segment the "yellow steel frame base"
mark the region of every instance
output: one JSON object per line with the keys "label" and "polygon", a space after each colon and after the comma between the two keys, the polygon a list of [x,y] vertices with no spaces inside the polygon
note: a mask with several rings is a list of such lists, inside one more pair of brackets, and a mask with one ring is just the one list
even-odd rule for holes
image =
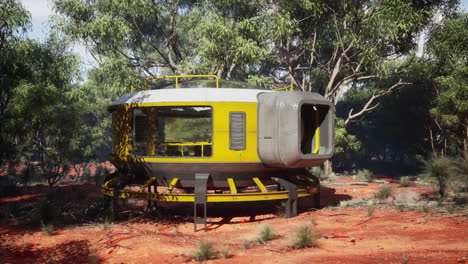
{"label": "yellow steel frame base", "polygon": [[[177,182],[177,178],[170,184],[166,192],[158,193],[157,192],[153,193],[147,191],[148,187],[156,180],[152,178],[140,187],[139,191],[123,190],[119,190],[117,195],[115,195],[115,191],[112,187],[113,180],[108,181],[102,185],[102,193],[107,196],[116,197],[124,199],[135,199],[171,202],[195,202],[194,193],[186,194],[188,193],[172,193],[173,188]],[[264,185],[255,177],[254,182],[258,185],[261,192],[250,192],[238,193],[236,189],[230,183],[231,193],[226,194],[224,193],[220,194],[216,193],[207,193],[207,198],[206,202],[239,202],[258,201],[277,200],[288,199],[289,191],[268,191]],[[315,186],[310,188],[298,189],[297,192],[297,197],[305,197],[318,193],[319,187]],[[227,181],[231,183],[232,179]]]}

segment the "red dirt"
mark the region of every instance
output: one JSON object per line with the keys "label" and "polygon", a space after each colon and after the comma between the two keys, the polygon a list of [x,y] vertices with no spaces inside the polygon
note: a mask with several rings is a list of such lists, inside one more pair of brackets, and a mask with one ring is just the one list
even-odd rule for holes
{"label": "red dirt", "polygon": [[[455,263],[468,262],[468,220],[466,216],[433,214],[413,211],[398,212],[394,207],[381,208],[377,207],[370,218],[366,216],[367,208],[350,208],[328,207],[318,210],[302,210],[297,217],[289,219],[278,217],[268,212],[259,214],[258,207],[243,203],[226,205],[218,204],[211,206],[209,210],[216,216],[208,219],[208,232],[202,232],[202,226],[198,225],[198,231],[194,233],[191,219],[155,222],[149,221],[129,221],[117,223],[107,230],[102,230],[98,224],[60,228],[51,236],[46,236],[38,228],[27,230],[17,226],[1,225],[0,263],[88,263],[90,255],[100,259],[103,263],[180,263],[191,262],[189,256],[202,240],[210,240],[218,251],[228,247],[232,257],[211,260],[206,263],[403,263]],[[350,186],[330,184],[323,186],[321,194],[322,206],[336,204],[343,200],[373,197],[380,184],[371,183],[367,186]],[[313,219],[316,224],[314,230],[322,235],[318,240],[319,246],[300,250],[287,250],[294,240],[294,233],[300,225],[310,225]],[[258,235],[259,224],[269,224],[279,237],[263,245],[254,245],[249,249],[244,248],[245,241],[255,239]],[[91,197],[86,202],[99,197],[99,188],[88,184],[78,186]],[[423,185],[409,188],[421,193],[427,193],[432,191]],[[401,188],[392,182],[391,184],[396,193],[408,188]],[[1,199],[0,206],[7,204],[13,200]],[[340,178],[339,181],[353,181],[349,178]],[[193,205],[187,204],[190,212]]]}

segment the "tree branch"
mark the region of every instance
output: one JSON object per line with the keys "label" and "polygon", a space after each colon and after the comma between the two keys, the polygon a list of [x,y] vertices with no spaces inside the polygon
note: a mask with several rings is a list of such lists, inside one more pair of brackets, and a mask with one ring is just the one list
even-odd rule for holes
{"label": "tree branch", "polygon": [[371,111],[377,107],[378,107],[379,103],[375,104],[376,105],[371,106],[376,99],[383,97],[388,95],[397,89],[404,85],[409,85],[413,83],[409,83],[403,82],[402,83],[401,78],[397,83],[391,86],[390,88],[383,92],[378,94],[373,94],[373,96],[371,97],[360,111],[354,114],[352,114],[353,109],[351,109],[348,115],[348,117],[345,121],[345,125],[346,125],[353,119],[362,115],[367,112]]}

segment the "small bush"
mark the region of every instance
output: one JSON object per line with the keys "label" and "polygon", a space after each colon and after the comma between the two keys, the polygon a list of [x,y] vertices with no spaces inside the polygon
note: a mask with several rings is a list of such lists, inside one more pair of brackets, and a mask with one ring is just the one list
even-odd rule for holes
{"label": "small bush", "polygon": [[430,211],[430,210],[429,206],[425,205],[423,205],[423,206],[419,208],[419,211],[423,213],[429,213]]}
{"label": "small bush", "polygon": [[401,177],[399,183],[400,187],[409,187],[413,185],[409,176],[403,176],[405,177]]}
{"label": "small bush", "polygon": [[54,225],[52,224],[43,224],[41,229],[42,231],[45,235],[50,236],[54,233]]}
{"label": "small bush", "polygon": [[468,152],[465,152],[461,158],[457,161],[457,167],[456,169],[459,180],[463,181],[462,182],[462,188],[461,188],[463,192],[467,192],[468,190]]}
{"label": "small bush", "polygon": [[99,226],[101,230],[106,231],[104,230],[109,230],[112,226],[111,222],[110,222],[107,217],[104,222]]}
{"label": "small bush", "polygon": [[298,230],[295,235],[295,240],[293,244],[293,248],[296,249],[300,249],[310,247],[314,247],[318,246],[318,242],[317,241],[319,237],[319,235],[313,231],[307,226],[303,226],[298,229]]}
{"label": "small bush", "polygon": [[270,240],[274,239],[275,236],[270,226],[266,224],[261,224],[259,230],[259,236],[256,241],[259,244],[263,244]]}
{"label": "small bush", "polygon": [[354,177],[357,179],[364,181],[372,182],[375,178],[375,175],[370,171],[366,169],[362,170],[359,170],[356,176]]}
{"label": "small bush", "polygon": [[276,202],[275,207],[275,215],[279,217],[284,217],[285,215],[285,210],[286,206],[284,201],[279,200],[279,201]]}
{"label": "small bush", "polygon": [[198,249],[194,254],[193,256],[193,260],[199,261],[203,261],[215,258],[215,254],[212,242],[210,241],[201,241]]}
{"label": "small bush", "polygon": [[375,210],[375,207],[373,206],[369,206],[371,207],[367,207],[366,212],[367,217],[372,217]]}
{"label": "small bush", "polygon": [[312,226],[316,226],[317,224],[315,220],[316,219],[311,219],[310,223]]}
{"label": "small bush", "polygon": [[380,199],[385,199],[391,196],[393,192],[392,188],[386,185],[381,185],[379,188],[378,192],[375,194],[375,198]]}
{"label": "small bush", "polygon": [[400,212],[404,212],[405,210],[405,206],[402,204],[400,204],[396,206],[397,210]]}
{"label": "small bush", "polygon": [[326,175],[323,170],[319,167],[313,167],[309,170],[311,174],[315,176],[321,180],[325,180],[327,179],[329,175]]}
{"label": "small bush", "polygon": [[55,221],[59,213],[56,206],[50,201],[47,199],[41,199],[39,202],[38,213],[39,221],[46,224],[49,224]]}
{"label": "small bush", "polygon": [[253,242],[249,240],[244,240],[242,246],[244,249],[250,249],[252,246]]}
{"label": "small bush", "polygon": [[428,181],[437,185],[438,190],[441,197],[446,197],[446,191],[450,182],[455,174],[456,173],[454,161],[448,157],[434,155],[430,159],[423,162],[424,166],[424,170],[423,177]]}
{"label": "small bush", "polygon": [[222,248],[220,253],[223,258],[229,258],[233,255],[230,252],[228,247],[224,247],[226,248]]}

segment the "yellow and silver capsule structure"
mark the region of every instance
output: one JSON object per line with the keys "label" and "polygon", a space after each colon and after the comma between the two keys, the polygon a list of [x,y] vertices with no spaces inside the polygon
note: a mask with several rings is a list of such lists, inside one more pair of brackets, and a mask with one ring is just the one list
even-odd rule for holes
{"label": "yellow and silver capsule structure", "polygon": [[142,184],[153,177],[159,186],[168,186],[177,178],[176,187],[189,190],[195,187],[195,173],[208,173],[206,188],[215,190],[236,189],[258,185],[257,180],[265,184],[276,184],[278,178],[298,183],[295,176],[300,175],[307,177],[308,173],[304,168],[320,165],[332,156],[334,149],[334,109],[332,104],[319,94],[299,91],[276,91],[260,89],[236,88],[247,84],[232,82],[215,82],[221,88],[209,88],[214,81],[179,83],[177,78],[176,84],[162,89],[144,90],[127,94],[112,104],[109,108],[113,116],[113,144],[111,160],[121,173],[129,174],[127,183]]}

